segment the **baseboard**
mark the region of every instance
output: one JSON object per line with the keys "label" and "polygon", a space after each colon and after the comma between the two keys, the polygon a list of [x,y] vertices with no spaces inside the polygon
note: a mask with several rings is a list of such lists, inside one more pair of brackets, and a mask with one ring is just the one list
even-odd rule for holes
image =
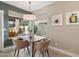
{"label": "baseboard", "polygon": [[60,52],[71,57],[79,57],[79,55],[68,51],[58,48],[51,46],[49,46],[50,49]]}

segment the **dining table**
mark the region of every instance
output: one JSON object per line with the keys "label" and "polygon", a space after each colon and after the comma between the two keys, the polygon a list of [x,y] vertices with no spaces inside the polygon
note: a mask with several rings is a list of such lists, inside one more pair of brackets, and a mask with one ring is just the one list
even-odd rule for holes
{"label": "dining table", "polygon": [[30,35],[26,34],[21,34],[17,36],[13,39],[20,38],[21,38],[25,41],[26,39],[29,43],[30,42],[31,49],[30,53],[31,51],[31,56],[34,57],[34,43],[39,41],[43,41],[47,39],[45,38],[49,38],[46,36],[34,35],[33,36],[31,39]]}

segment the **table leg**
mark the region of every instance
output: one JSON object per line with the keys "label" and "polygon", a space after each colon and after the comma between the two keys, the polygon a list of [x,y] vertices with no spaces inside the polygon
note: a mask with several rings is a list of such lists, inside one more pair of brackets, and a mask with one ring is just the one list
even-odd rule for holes
{"label": "table leg", "polygon": [[34,42],[32,42],[32,57],[34,57]]}

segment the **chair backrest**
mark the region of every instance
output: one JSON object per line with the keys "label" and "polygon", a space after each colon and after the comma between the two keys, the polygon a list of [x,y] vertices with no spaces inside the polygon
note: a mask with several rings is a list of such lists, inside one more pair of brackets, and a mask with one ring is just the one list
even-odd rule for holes
{"label": "chair backrest", "polygon": [[45,41],[41,42],[41,50],[45,50],[49,48],[48,47],[50,42],[50,40]]}
{"label": "chair backrest", "polygon": [[37,42],[34,44],[34,48],[37,50],[44,50],[48,49],[48,48],[50,41],[51,40],[47,40],[42,42],[40,41],[41,42]]}
{"label": "chair backrest", "polygon": [[20,49],[27,47],[29,44],[29,42],[27,41],[25,41],[17,39],[18,40],[13,40],[13,45],[14,43],[15,48]]}
{"label": "chair backrest", "polygon": [[34,49],[39,50],[40,50],[41,46],[40,48],[41,42],[42,41],[38,42],[40,41],[36,42],[34,42]]}

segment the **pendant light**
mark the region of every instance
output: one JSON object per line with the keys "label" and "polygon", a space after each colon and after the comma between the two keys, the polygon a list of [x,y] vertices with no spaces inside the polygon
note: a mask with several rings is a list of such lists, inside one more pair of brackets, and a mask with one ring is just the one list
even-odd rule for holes
{"label": "pendant light", "polygon": [[[23,17],[24,20],[36,20],[36,16],[32,14],[25,14]],[[29,11],[32,12],[31,9],[31,1],[29,1]]]}

